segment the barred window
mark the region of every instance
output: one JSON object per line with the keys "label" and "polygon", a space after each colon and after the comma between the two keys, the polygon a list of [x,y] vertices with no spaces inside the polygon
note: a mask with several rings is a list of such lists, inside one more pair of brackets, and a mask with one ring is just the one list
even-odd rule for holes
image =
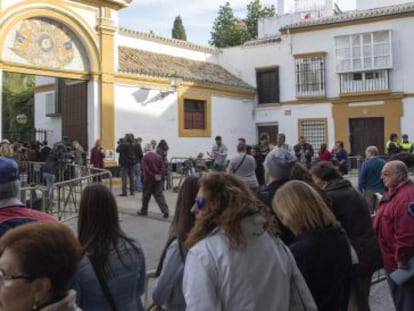
{"label": "barred window", "polygon": [[321,143],[327,143],[327,119],[298,119],[299,127],[299,136],[304,136],[307,142],[312,145],[315,150],[319,150]]}
{"label": "barred window", "polygon": [[320,55],[318,56],[307,57],[301,58],[296,58],[296,92],[298,97],[305,96],[324,96],[326,88],[325,75],[325,55]]}
{"label": "barred window", "polygon": [[384,69],[392,69],[392,55],[391,32],[392,31],[387,30],[381,31],[341,36],[335,38],[336,56],[336,68],[338,73]]}
{"label": "barred window", "polygon": [[206,129],[205,122],[205,101],[202,100],[184,99],[184,129]]}

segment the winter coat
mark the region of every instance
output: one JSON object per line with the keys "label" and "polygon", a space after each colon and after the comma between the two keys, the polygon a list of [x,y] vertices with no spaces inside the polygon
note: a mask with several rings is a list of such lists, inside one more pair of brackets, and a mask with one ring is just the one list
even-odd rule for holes
{"label": "winter coat", "polygon": [[334,183],[329,184],[325,189],[327,195],[331,201],[331,209],[339,222],[346,232],[358,256],[359,263],[357,268],[358,274],[368,275],[382,267],[382,261],[379,246],[375,235],[367,202],[363,196],[355,189],[349,181],[345,179],[341,179]]}
{"label": "winter coat", "polygon": [[346,311],[348,308],[352,273],[352,263],[350,250],[350,246],[345,233],[340,226],[330,226],[307,231],[296,237],[289,247],[295,258],[297,264],[314,298],[319,311]]}
{"label": "winter coat", "polygon": [[385,193],[381,199],[377,213],[374,220],[374,225],[380,245],[384,261],[384,268],[391,270],[397,269],[397,261],[407,261],[414,256],[414,183],[410,180],[400,184],[394,191]]}

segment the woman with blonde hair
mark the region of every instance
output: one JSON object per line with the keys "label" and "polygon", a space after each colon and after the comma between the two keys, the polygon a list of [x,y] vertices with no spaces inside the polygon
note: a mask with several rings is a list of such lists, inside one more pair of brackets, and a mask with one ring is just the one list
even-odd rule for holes
{"label": "woman with blonde hair", "polygon": [[350,289],[352,264],[350,246],[345,232],[337,223],[334,215],[316,190],[306,183],[301,181],[290,181],[281,187],[277,192],[272,202],[272,207],[280,219],[295,235],[295,239],[289,246],[302,273],[320,311],[347,311]]}
{"label": "woman with blonde hair", "polygon": [[252,192],[244,182],[235,176],[227,173],[212,173],[201,177],[199,190],[192,209],[197,220],[186,241],[188,251],[184,271],[183,289],[187,307],[186,311],[209,311],[213,310],[240,311],[246,310],[257,311],[316,310],[316,306],[303,278],[298,269],[288,248],[282,243],[280,239],[269,233],[270,228],[268,219],[260,212],[261,206]]}

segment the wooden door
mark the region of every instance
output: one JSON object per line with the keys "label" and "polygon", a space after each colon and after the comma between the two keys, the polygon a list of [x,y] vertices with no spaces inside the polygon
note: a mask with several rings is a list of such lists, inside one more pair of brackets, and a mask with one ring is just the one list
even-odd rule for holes
{"label": "wooden door", "polygon": [[87,81],[79,81],[59,79],[58,88],[59,104],[61,105],[62,119],[62,137],[66,137],[69,142],[77,140],[85,150],[89,149],[87,144],[88,140],[87,129]]}
{"label": "wooden door", "polygon": [[349,137],[351,150],[350,151],[352,155],[364,155],[366,147],[372,145],[377,147],[380,153],[380,154],[384,154],[384,117],[374,117],[372,118],[355,118],[349,119],[349,123],[350,135]]}
{"label": "wooden door", "polygon": [[265,133],[269,134],[270,139],[269,142],[273,144],[276,144],[277,140],[278,130],[278,125],[268,125],[266,126],[258,126],[258,137],[257,141],[259,142],[260,138],[261,133]]}

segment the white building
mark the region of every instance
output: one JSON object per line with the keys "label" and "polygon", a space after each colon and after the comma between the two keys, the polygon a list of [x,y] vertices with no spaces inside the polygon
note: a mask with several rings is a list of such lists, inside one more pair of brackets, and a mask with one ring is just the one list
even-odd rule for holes
{"label": "white building", "polygon": [[[289,143],[294,144],[302,134],[317,148],[324,142],[332,146],[335,140],[342,140],[352,154],[360,154],[367,145],[375,144],[382,150],[390,132],[414,134],[414,125],[410,120],[413,113],[414,90],[411,30],[414,26],[414,2],[399,4],[378,8],[363,7],[368,1],[357,1],[357,7],[366,9],[340,13],[333,0],[319,1],[280,1],[279,11],[284,14],[259,22],[259,39],[239,46],[222,50],[117,27],[118,9],[129,6],[129,0],[80,1],[76,3],[70,0],[38,2],[17,1],[16,5],[8,1],[0,0],[0,48],[0,70],[38,75],[36,91],[35,117],[36,127],[48,129],[50,144],[65,137],[80,140],[90,149],[96,139],[101,138],[106,149],[114,153],[118,139],[128,132],[141,137],[144,141],[165,139],[170,146],[169,157],[186,157],[210,150],[216,135],[221,135],[230,150],[230,156],[234,155],[237,138],[244,137],[248,143],[255,143],[260,132],[268,132],[274,138],[277,132],[285,132]],[[24,53],[24,44],[32,44],[35,54]],[[109,158],[107,165],[116,165],[115,158]],[[61,43],[62,34],[68,41]]]}

